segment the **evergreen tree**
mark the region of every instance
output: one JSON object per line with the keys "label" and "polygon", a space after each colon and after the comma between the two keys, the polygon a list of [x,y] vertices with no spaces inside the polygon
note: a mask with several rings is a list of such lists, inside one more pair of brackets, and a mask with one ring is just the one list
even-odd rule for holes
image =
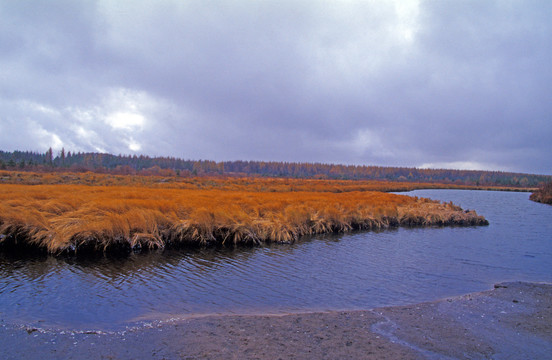
{"label": "evergreen tree", "polygon": [[65,164],[65,159],[66,157],[64,148],[62,148],[61,151],[60,156],[61,160],[61,164],[64,168]]}
{"label": "evergreen tree", "polygon": [[47,151],[45,155],[47,164],[51,166],[53,166],[53,151],[51,147],[50,147],[48,151]]}

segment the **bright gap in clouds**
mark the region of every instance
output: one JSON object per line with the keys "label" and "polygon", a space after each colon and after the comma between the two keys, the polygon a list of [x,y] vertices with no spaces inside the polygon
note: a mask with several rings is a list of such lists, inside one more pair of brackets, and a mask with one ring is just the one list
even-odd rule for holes
{"label": "bright gap in clouds", "polygon": [[123,88],[106,89],[106,95],[97,103],[87,107],[68,109],[68,113],[75,119],[77,124],[71,128],[85,146],[101,152],[121,153],[142,151],[144,140],[143,135],[146,128],[151,125],[149,119],[154,118],[153,114],[158,108],[166,106],[150,96],[147,92]]}
{"label": "bright gap in clouds", "polygon": [[117,112],[107,116],[106,121],[112,128],[117,129],[130,130],[143,128],[145,124],[145,118],[141,114],[128,112]]}
{"label": "bright gap in clouds", "polygon": [[132,151],[137,152],[135,151],[140,151],[142,148],[141,144],[136,141],[132,138],[131,138],[126,141],[128,148]]}
{"label": "bright gap in clouds", "polygon": [[418,30],[419,24],[418,26],[419,8],[420,2],[417,0],[399,0],[395,2],[395,10],[397,14],[398,23],[397,28],[398,34],[401,39],[407,42],[412,42]]}
{"label": "bright gap in clouds", "polygon": [[142,114],[131,112],[118,112],[110,114],[106,117],[105,121],[111,126],[113,130],[118,131],[123,133],[123,143],[125,143],[130,151],[136,152],[142,150],[142,145],[131,135],[135,132],[142,131],[146,123],[146,119]]}

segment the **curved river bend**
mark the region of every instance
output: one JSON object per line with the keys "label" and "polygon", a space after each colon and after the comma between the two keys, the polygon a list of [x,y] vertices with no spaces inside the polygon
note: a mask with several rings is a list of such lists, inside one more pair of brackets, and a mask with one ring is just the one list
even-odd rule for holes
{"label": "curved river bend", "polygon": [[0,254],[0,322],[7,324],[24,324],[44,327],[117,330],[138,322],[182,316],[216,313],[279,313],[322,310],[359,309],[419,302],[488,289],[497,281],[516,280],[552,282],[552,206],[530,202],[527,193],[447,190],[418,190],[407,195],[452,201],[466,209],[475,209],[490,221],[490,225],[483,227],[424,228],[391,230],[315,237],[292,244],[249,249],[178,251],[174,250],[137,254],[124,258],[101,258],[85,260],[76,258],[21,257],[11,254]]}

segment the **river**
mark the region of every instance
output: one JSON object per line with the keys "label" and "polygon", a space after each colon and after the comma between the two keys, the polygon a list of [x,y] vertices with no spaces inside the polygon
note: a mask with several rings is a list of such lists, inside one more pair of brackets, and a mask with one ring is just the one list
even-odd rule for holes
{"label": "river", "polygon": [[80,330],[95,329],[114,330],[158,320],[205,314],[279,313],[346,309],[350,310],[422,302],[491,288],[494,283],[511,280],[552,282],[552,206],[531,202],[528,193],[454,190],[417,190],[407,195],[452,201],[466,209],[475,209],[489,220],[490,226],[398,229],[312,237],[293,244],[239,249],[167,250],[132,255],[120,258],[108,257],[87,258],[40,256],[19,256],[15,254],[0,254],[0,322],[5,323]]}

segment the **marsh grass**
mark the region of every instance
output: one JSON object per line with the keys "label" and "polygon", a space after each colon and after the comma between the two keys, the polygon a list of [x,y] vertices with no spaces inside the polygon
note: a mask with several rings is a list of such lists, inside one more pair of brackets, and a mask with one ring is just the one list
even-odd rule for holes
{"label": "marsh grass", "polygon": [[451,184],[421,183],[394,181],[364,180],[332,180],[289,178],[214,176],[194,177],[126,175],[119,175],[88,172],[81,173],[75,172],[33,173],[35,172],[7,171],[0,170],[0,184],[39,185],[78,185],[101,186],[122,186],[206,190],[216,189],[230,191],[267,192],[297,192],[301,191],[330,192],[373,191],[396,192],[430,188],[435,189],[443,188],[468,189],[519,190],[505,187],[486,187]]}
{"label": "marsh grass", "polygon": [[162,248],[168,246],[257,245],[265,243],[292,243],[302,236],[334,232],[345,232],[357,229],[380,229],[395,226],[470,225],[486,224],[486,220],[474,212],[466,212],[454,205],[423,199],[372,191],[353,191],[337,192],[327,191],[320,184],[311,191],[271,191],[267,192],[253,191],[258,184],[253,182],[253,190],[242,184],[235,190],[212,188],[208,190],[138,186],[35,185],[0,184],[0,244],[6,246],[22,246],[42,249],[50,253],[74,253],[88,251],[122,251]]}
{"label": "marsh grass", "polygon": [[548,183],[543,185],[538,189],[530,195],[530,200],[541,203],[548,204],[552,205],[552,183]]}

